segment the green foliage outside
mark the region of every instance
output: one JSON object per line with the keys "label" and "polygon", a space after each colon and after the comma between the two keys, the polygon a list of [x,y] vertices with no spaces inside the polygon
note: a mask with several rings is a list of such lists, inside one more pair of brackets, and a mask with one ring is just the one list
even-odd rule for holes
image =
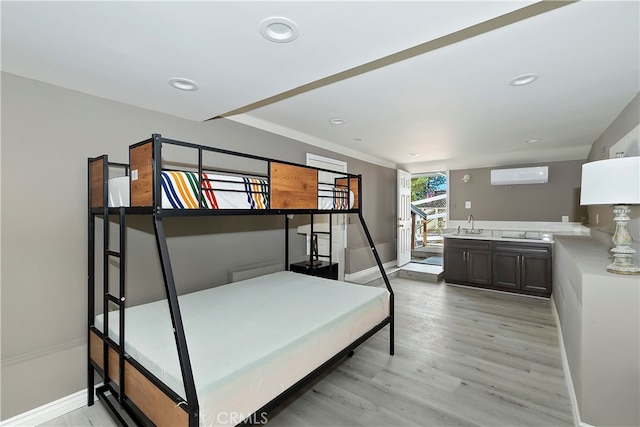
{"label": "green foliage outside", "polygon": [[415,201],[425,199],[427,195],[427,187],[426,185],[429,177],[420,177],[416,178],[412,178],[411,183],[411,202]]}
{"label": "green foliage outside", "polygon": [[412,200],[413,201],[424,199],[430,196],[432,197],[442,192],[446,189],[446,177],[441,175],[435,176],[425,176],[416,178],[412,178],[411,188]]}

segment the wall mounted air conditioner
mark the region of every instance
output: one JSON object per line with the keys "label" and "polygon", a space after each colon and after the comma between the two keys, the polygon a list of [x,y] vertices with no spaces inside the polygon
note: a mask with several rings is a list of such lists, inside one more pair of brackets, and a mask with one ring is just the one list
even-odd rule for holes
{"label": "wall mounted air conditioner", "polygon": [[546,165],[541,167],[532,167],[508,169],[491,170],[491,185],[505,185],[528,184],[548,183],[548,168]]}

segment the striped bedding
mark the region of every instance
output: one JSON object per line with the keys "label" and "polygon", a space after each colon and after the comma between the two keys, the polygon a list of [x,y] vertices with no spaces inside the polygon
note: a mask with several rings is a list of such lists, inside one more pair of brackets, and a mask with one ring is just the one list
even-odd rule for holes
{"label": "striped bedding", "polygon": [[[267,179],[236,175],[226,175],[207,173],[203,173],[202,188],[203,188],[202,209],[269,209],[269,187]],[[163,171],[161,176],[162,198],[162,209],[199,209],[198,192],[198,176],[197,172],[173,171]],[[354,204],[354,194],[346,189],[327,184],[318,184],[318,209],[325,210],[345,210],[351,208]],[[109,179],[109,206],[113,207],[124,206],[129,206],[129,176]]]}
{"label": "striped bedding", "polygon": [[353,192],[351,192],[345,188],[324,184],[319,184],[318,189],[318,209],[328,210],[326,209],[343,210],[348,209],[353,206]]}
{"label": "striped bedding", "polygon": [[[267,209],[268,205],[269,190],[267,180],[263,179],[240,176],[207,174],[202,173],[202,186],[204,195],[201,206],[205,209]],[[193,172],[162,171],[162,207],[177,209],[199,209],[198,194],[198,174]]]}

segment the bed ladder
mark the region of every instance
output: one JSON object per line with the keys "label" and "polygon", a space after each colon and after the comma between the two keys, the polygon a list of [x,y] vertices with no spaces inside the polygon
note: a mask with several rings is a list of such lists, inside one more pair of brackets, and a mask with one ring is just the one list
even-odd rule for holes
{"label": "bed ladder", "polygon": [[[108,344],[106,339],[104,342],[103,351],[103,372],[105,385],[109,384],[109,364],[108,349],[110,345],[116,350],[118,355],[119,387],[117,395],[117,399],[118,403],[123,404],[125,393],[125,383],[124,379],[125,369],[125,322],[124,313],[126,297],[125,296],[125,258],[126,240],[125,207],[118,208],[119,224],[119,230],[118,235],[119,244],[118,251],[112,250],[110,244],[110,225],[109,208],[105,207],[103,214],[103,316],[104,322],[103,329],[103,333],[108,339],[109,329],[109,303],[116,305],[119,313],[119,334],[118,344],[109,339],[112,344]],[[119,277],[118,295],[111,294],[109,287],[110,281],[109,268],[111,259],[117,259],[119,265],[118,269]],[[109,404],[108,399],[103,400]]]}

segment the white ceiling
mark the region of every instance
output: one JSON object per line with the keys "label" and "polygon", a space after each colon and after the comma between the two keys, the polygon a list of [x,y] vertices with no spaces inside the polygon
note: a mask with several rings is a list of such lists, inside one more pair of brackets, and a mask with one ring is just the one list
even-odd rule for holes
{"label": "white ceiling", "polygon": [[[369,161],[414,172],[519,164],[586,158],[591,145],[640,90],[640,1],[583,1],[578,3],[515,1],[311,1],[89,2],[2,2],[2,70],[66,88],[197,121],[221,116]],[[286,17],[297,23],[301,35],[292,43],[272,43],[258,33],[261,20],[274,16]],[[195,92],[178,91],[167,84],[175,76],[195,80],[201,88]],[[512,87],[508,81],[524,73],[536,73],[540,78],[530,86]],[[338,127],[329,123],[330,118],[343,118],[346,123]],[[530,138],[542,138],[540,143],[526,144]]]}

